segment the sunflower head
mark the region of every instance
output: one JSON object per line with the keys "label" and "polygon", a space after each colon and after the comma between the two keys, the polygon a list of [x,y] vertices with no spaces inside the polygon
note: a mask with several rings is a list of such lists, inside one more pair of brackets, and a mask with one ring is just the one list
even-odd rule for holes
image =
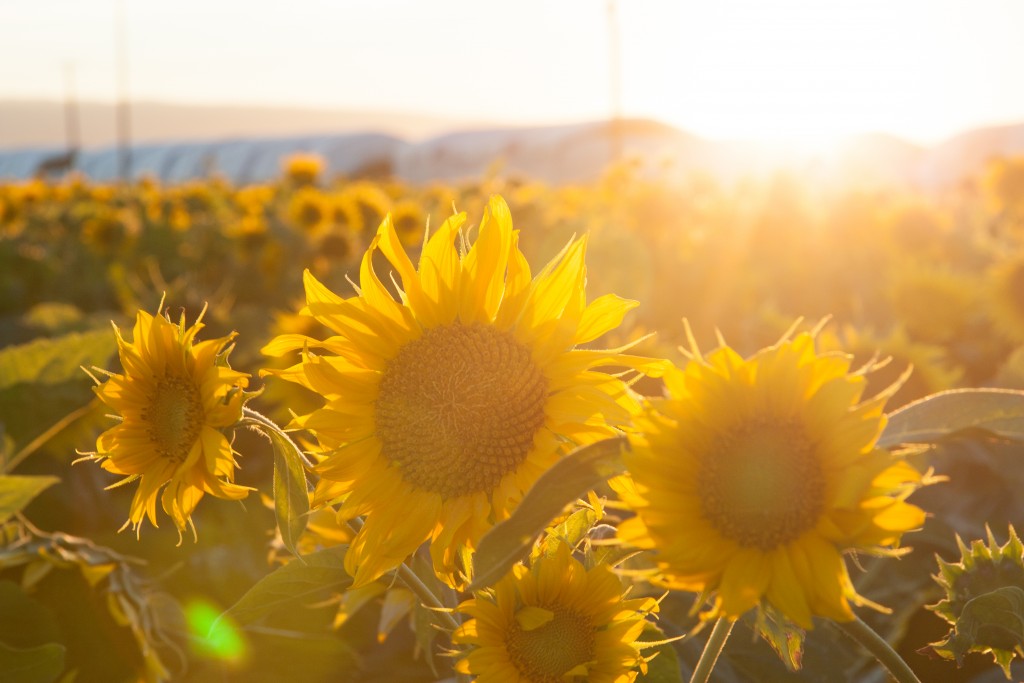
{"label": "sunflower head", "polygon": [[233,484],[236,455],[223,431],[240,421],[248,375],[229,369],[226,358],[234,335],[201,342],[194,341],[202,322],[186,327],[184,313],[178,323],[139,310],[130,342],[115,328],[123,375],[96,369],[107,378],[94,389],[99,399],[118,413],[120,422],[99,436],[95,452],[86,454],[86,459],[99,461],[105,470],[126,477],[115,486],[139,480],[127,523],[138,531],[146,518],[157,527],[156,507],[158,498],[180,532],[191,525],[191,514],[205,493],[234,501],[245,497],[250,489]]}
{"label": "sunflower head", "polygon": [[324,170],[325,162],[321,156],[311,153],[295,153],[283,159],[282,164],[284,175],[286,180],[296,186],[314,185],[320,178]]}
{"label": "sunflower head", "polygon": [[902,533],[923,523],[923,511],[903,501],[921,480],[921,475],[905,462],[874,446],[885,424],[883,409],[887,393],[862,401],[865,377],[849,373],[849,357],[816,353],[813,334],[802,333],[745,359],[725,345],[703,357],[694,347],[690,363],[665,375],[668,397],[650,402],[638,424],[632,452],[624,456],[631,478],[614,482],[637,515],[619,526],[619,537],[639,547],[654,549],[662,583],[670,587],[716,594],[714,608],[704,616],[734,618],[766,602],[797,624],[810,629],[814,614],[838,620],[854,619],[848,602],[863,602],[853,589],[841,553],[861,547],[879,551],[896,545]]}
{"label": "sunflower head", "polygon": [[923,265],[901,266],[899,271],[893,274],[890,295],[892,308],[896,316],[913,338],[932,343],[946,343],[963,332],[971,321],[978,307],[980,288],[976,279],[964,273]]}
{"label": "sunflower head", "polygon": [[[628,424],[638,405],[623,379],[598,371],[602,366],[617,365],[657,372],[662,364],[619,352],[576,349],[616,327],[634,303],[608,294],[588,304],[585,299],[585,239],[573,241],[534,277],[522,253],[504,200],[493,197],[471,246],[462,230],[465,214],[450,217],[425,243],[417,267],[410,261],[391,219],[383,220],[360,266],[358,296],[345,299],[331,292],[306,271],[306,312],[335,334],[322,340],[299,334],[280,335],[263,350],[273,356],[303,350],[300,362],[289,368],[264,371],[306,387],[324,398],[323,408],[296,419],[294,425],[315,434],[321,455],[316,503],[340,502],[340,516],[366,518],[345,559],[358,587],[398,565],[424,541],[430,541],[436,572],[453,586],[462,582],[459,558],[494,524],[507,517],[534,481],[571,446],[618,434],[617,429]],[[401,279],[401,290],[387,288],[374,270],[374,256],[380,251]]]}
{"label": "sunflower head", "polygon": [[388,213],[391,201],[387,194],[373,182],[361,181],[346,186],[340,194],[339,201],[349,207],[350,213],[348,217],[352,221],[349,226],[355,231],[373,231]]}
{"label": "sunflower head", "polygon": [[293,225],[308,234],[316,234],[327,228],[330,224],[332,219],[332,208],[328,199],[321,191],[314,187],[302,187],[292,195],[288,208],[288,215]]}
{"label": "sunflower head", "polygon": [[1024,659],[1024,546],[1011,525],[1007,542],[1000,546],[988,528],[988,544],[977,539],[968,547],[957,537],[961,553],[960,561],[951,563],[938,558],[939,574],[933,577],[947,594],[942,600],[929,608],[944,618],[953,628],[946,639],[925,648],[926,653],[961,662],[967,652],[991,653],[1009,680],[1011,664],[1015,656]]}
{"label": "sunflower head", "polygon": [[473,674],[480,683],[509,680],[536,683],[561,683],[572,680],[612,683],[630,683],[645,665],[637,640],[645,627],[647,615],[657,611],[657,601],[650,598],[625,600],[620,579],[605,565],[597,565],[589,571],[573,557],[567,545],[560,543],[554,553],[538,556],[530,567],[518,565],[492,588],[478,593],[458,608],[471,617],[454,633],[453,642],[468,646],[455,668],[462,673]]}
{"label": "sunflower head", "polygon": [[1019,216],[1024,214],[1024,158],[1019,157],[1010,159],[1002,158],[991,160],[986,169],[982,181],[986,196],[993,210],[999,212],[1003,212]]}
{"label": "sunflower head", "polygon": [[396,203],[391,212],[393,224],[403,245],[411,249],[419,247],[423,240],[427,218],[427,214],[418,202],[411,200],[404,200]]}
{"label": "sunflower head", "polygon": [[105,209],[85,220],[82,225],[81,239],[88,249],[101,256],[111,256],[122,250],[131,238],[133,233],[132,227],[124,216],[113,210]]}

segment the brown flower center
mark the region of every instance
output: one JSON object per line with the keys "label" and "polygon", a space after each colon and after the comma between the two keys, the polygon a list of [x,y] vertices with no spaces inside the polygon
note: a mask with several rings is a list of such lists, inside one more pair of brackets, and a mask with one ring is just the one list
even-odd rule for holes
{"label": "brown flower center", "polygon": [[482,324],[463,325],[458,323],[426,330],[420,338],[404,346],[385,368],[375,408],[376,428],[384,456],[400,468],[404,479],[415,487],[440,494],[446,499],[494,489],[505,475],[516,470],[532,448],[534,436],[544,423],[548,382],[533,361],[530,350],[516,341],[510,333]]}
{"label": "brown flower center", "polygon": [[590,618],[560,607],[551,608],[555,618],[539,627],[531,630],[523,630],[517,621],[513,621],[505,643],[510,660],[522,676],[534,683],[562,683],[564,674],[577,666],[593,660],[595,656],[595,628]]}
{"label": "brown flower center", "polygon": [[192,381],[184,377],[168,375],[158,380],[148,405],[142,413],[142,418],[148,425],[148,433],[158,453],[165,458],[179,463],[184,462],[200,434],[205,420],[205,413],[199,388]]}
{"label": "brown flower center", "polygon": [[793,540],[817,524],[824,505],[824,475],[814,447],[801,426],[794,422],[761,420],[753,422],[720,437],[715,447],[702,461],[698,475],[702,515],[723,535],[744,546],[769,551]]}

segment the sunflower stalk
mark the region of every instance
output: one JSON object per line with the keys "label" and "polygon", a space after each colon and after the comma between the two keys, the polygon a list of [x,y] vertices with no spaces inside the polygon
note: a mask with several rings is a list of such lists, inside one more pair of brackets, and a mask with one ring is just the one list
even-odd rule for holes
{"label": "sunflower stalk", "polygon": [[724,617],[718,619],[714,626],[689,682],[692,683],[707,683],[721,653],[728,639],[734,624],[733,620]]}
{"label": "sunflower stalk", "polygon": [[[396,568],[398,578],[412,591],[440,622],[438,625],[452,632],[461,625],[441,600],[419,577],[413,569],[403,562]],[[291,445],[308,467],[312,465],[298,446],[282,428],[269,418],[250,408],[243,407],[244,422],[260,429],[268,429]],[[362,525],[359,519],[349,521],[348,526],[355,534]]]}
{"label": "sunflower stalk", "polygon": [[247,406],[242,407],[243,418],[242,423],[251,425],[257,428],[265,428],[270,430],[283,439],[292,446],[302,461],[304,465],[311,468],[313,464],[306,455],[284,430],[271,419]]}
{"label": "sunflower stalk", "polygon": [[[441,600],[419,577],[413,569],[403,562],[396,569],[399,579],[420,598],[421,602],[434,614],[438,616],[444,623],[438,625],[453,631],[461,625],[452,615],[451,610],[445,606]],[[347,525],[353,534],[358,533],[363,524],[360,518],[347,521]]]}
{"label": "sunflower stalk", "polygon": [[898,683],[922,683],[902,657],[892,648],[890,644],[860,618],[856,616],[853,621],[839,623],[833,622],[848,636],[870,652]]}

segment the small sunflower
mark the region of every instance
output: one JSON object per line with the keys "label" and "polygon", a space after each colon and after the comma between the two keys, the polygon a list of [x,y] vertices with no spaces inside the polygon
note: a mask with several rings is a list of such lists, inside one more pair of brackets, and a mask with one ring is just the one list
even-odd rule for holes
{"label": "small sunflower", "polygon": [[360,181],[345,186],[339,194],[339,201],[351,207],[350,218],[353,222],[349,226],[356,232],[364,231],[368,232],[374,230],[389,211],[391,200],[383,190],[372,182]]}
{"label": "small sunflower", "polygon": [[988,528],[988,545],[977,539],[968,547],[957,537],[962,559],[952,564],[937,557],[940,574],[933,577],[946,592],[945,598],[935,605],[928,607],[954,626],[945,641],[931,644],[921,652],[961,662],[967,652],[991,653],[1009,680],[1011,664],[1016,657],[1024,660],[1024,547],[1014,528],[1010,525],[1008,541],[1000,546]]}
{"label": "small sunflower", "polygon": [[88,218],[82,223],[81,239],[85,246],[98,255],[108,257],[117,254],[130,240],[134,232],[129,222],[124,215],[112,210],[105,209]]}
{"label": "small sunflower", "polygon": [[427,214],[418,202],[411,200],[404,200],[396,203],[391,212],[392,222],[402,244],[410,249],[419,247],[423,240],[425,231],[424,226],[427,220]]}
{"label": "small sunflower", "polygon": [[994,266],[989,272],[990,294],[988,298],[990,303],[991,315],[995,329],[1001,333],[1007,340],[1017,343],[1024,343],[1024,253],[1020,253]]}
{"label": "small sunflower", "polygon": [[[308,387],[326,399],[326,406],[293,422],[315,435],[321,447],[317,503],[343,500],[339,513],[344,519],[365,515],[365,522],[346,555],[346,567],[359,587],[395,567],[428,539],[436,571],[450,584],[457,585],[457,558],[464,547],[472,548],[487,529],[508,516],[528,487],[571,446],[617,434],[616,428],[628,424],[638,406],[622,379],[593,370],[599,366],[618,365],[659,372],[661,363],[609,351],[575,349],[616,327],[635,303],[608,294],[585,305],[585,238],[572,242],[534,278],[522,253],[504,199],[492,197],[474,244],[461,254],[455,245],[466,214],[450,217],[424,246],[417,270],[406,254],[390,218],[384,220],[361,262],[359,295],[345,300],[329,291],[307,271],[304,275],[308,313],[337,334],[323,341],[297,334],[280,336],[263,349],[269,356],[304,349],[301,363],[288,369],[263,371]],[[378,249],[399,273],[402,289],[398,302],[373,271],[373,258]]]}
{"label": "small sunflower", "polygon": [[620,579],[603,564],[588,571],[570,553],[567,545],[560,544],[553,554],[540,556],[530,568],[518,565],[491,589],[476,593],[475,597],[461,604],[458,610],[471,616],[453,635],[453,643],[472,646],[456,665],[457,671],[475,675],[477,683],[561,683],[577,680],[593,683],[631,683],[645,664],[637,640],[646,625],[646,615],[657,611],[657,601],[651,598],[624,600]]}
{"label": "small sunflower", "polygon": [[295,153],[282,160],[282,168],[286,180],[298,186],[315,184],[320,178],[324,170],[325,162],[321,156],[313,153]]}
{"label": "small sunflower", "polygon": [[194,343],[195,334],[202,328],[201,318],[186,329],[184,315],[176,325],[161,315],[154,316],[139,310],[130,343],[114,326],[124,375],[101,371],[108,379],[94,389],[99,399],[119,413],[120,423],[99,435],[95,452],[84,458],[97,461],[109,472],[127,477],[113,486],[139,480],[139,486],[132,501],[128,522],[138,532],[145,517],[157,527],[156,506],[158,497],[180,532],[192,524],[190,516],[205,493],[224,499],[236,500],[246,497],[250,489],[234,484],[235,454],[222,429],[239,422],[248,375],[230,369],[225,362],[233,336]]}
{"label": "small sunflower", "polygon": [[307,234],[316,234],[326,229],[331,223],[333,215],[332,207],[328,197],[315,187],[302,187],[292,195],[288,208],[288,216],[292,224]]}
{"label": "small sunflower", "polygon": [[980,292],[979,282],[969,274],[922,264],[903,267],[893,274],[890,292],[891,306],[898,320],[910,334],[912,338],[931,343],[946,343],[955,338],[967,328],[976,311]]}
{"label": "small sunflower", "polygon": [[903,501],[923,479],[914,468],[874,445],[885,424],[885,394],[861,402],[866,378],[849,373],[849,357],[817,354],[812,334],[802,333],[745,359],[725,345],[703,357],[696,351],[685,369],[666,372],[667,399],[652,401],[637,425],[641,434],[633,438],[633,452],[624,456],[631,478],[614,481],[622,496],[638,514],[620,525],[619,538],[640,548],[653,548],[662,581],[667,587],[717,593],[709,618],[720,616],[734,619],[765,601],[800,626],[811,629],[813,614],[844,622],[854,618],[848,602],[865,603],[854,591],[841,553],[849,549],[883,550],[898,543],[901,533],[921,526],[925,513]]}

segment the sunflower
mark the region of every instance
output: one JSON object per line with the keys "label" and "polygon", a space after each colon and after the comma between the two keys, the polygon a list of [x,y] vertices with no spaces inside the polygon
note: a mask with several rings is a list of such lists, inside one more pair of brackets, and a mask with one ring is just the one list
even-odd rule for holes
{"label": "sunflower", "polygon": [[1011,524],[1007,542],[1000,546],[986,525],[988,544],[981,540],[974,540],[968,548],[957,535],[957,544],[961,552],[960,562],[947,562],[937,557],[940,574],[932,576],[945,591],[945,596],[938,604],[927,606],[954,627],[944,641],[933,643],[923,651],[947,659],[955,659],[959,665],[967,652],[991,653],[1009,680],[1011,676],[1010,666],[1015,658],[1024,659],[1024,644],[1020,636],[1024,591],[1024,545]]}
{"label": "sunflower", "polygon": [[645,665],[637,640],[646,625],[645,615],[657,611],[657,601],[651,598],[624,600],[620,579],[605,565],[597,565],[589,571],[569,553],[568,545],[560,544],[552,555],[541,555],[530,568],[519,564],[490,590],[480,592],[460,605],[459,611],[472,616],[453,634],[453,643],[472,646],[455,667],[459,672],[476,675],[477,683],[561,683],[571,680],[585,680],[591,683],[630,683]]}
{"label": "sunflower", "polygon": [[368,232],[374,229],[389,211],[391,200],[385,192],[372,182],[360,181],[345,186],[339,194],[339,201],[351,209],[348,216],[352,222],[348,225],[356,232],[364,231]]}
{"label": "sunflower", "polygon": [[101,256],[112,256],[116,254],[129,242],[135,232],[126,215],[105,208],[82,223],[81,240],[89,250]]}
{"label": "sunflower", "polygon": [[138,532],[145,517],[157,527],[156,506],[158,497],[180,532],[192,524],[191,515],[205,492],[220,498],[236,500],[246,497],[250,489],[233,483],[235,453],[221,429],[239,422],[248,375],[229,369],[225,361],[233,335],[196,343],[193,338],[203,325],[199,320],[186,329],[184,315],[177,325],[162,317],[138,311],[131,342],[127,342],[114,326],[124,375],[100,370],[108,379],[94,389],[98,397],[121,415],[119,424],[99,435],[95,452],[87,454],[85,459],[100,461],[104,470],[127,477],[113,486],[137,480],[141,481],[132,502],[128,522]]}
{"label": "sunflower", "polygon": [[1017,343],[1024,343],[1024,253],[1020,253],[992,267],[989,272],[990,294],[988,298],[994,327],[1008,340]]}
{"label": "sunflower", "polygon": [[320,178],[325,168],[325,160],[319,155],[312,153],[305,153],[299,152],[288,156],[282,160],[282,169],[286,180],[297,186],[301,186],[315,184]]}
{"label": "sunflower", "polygon": [[[533,279],[503,198],[491,198],[474,245],[461,255],[454,245],[466,214],[452,215],[426,243],[416,270],[405,252],[389,216],[383,221],[361,263],[359,295],[343,300],[305,271],[306,311],[337,334],[323,341],[296,334],[279,336],[263,349],[269,356],[304,349],[302,362],[288,369],[263,371],[308,387],[326,398],[326,406],[294,421],[293,426],[311,431],[320,443],[316,502],[342,501],[339,513],[343,518],[366,517],[346,556],[346,567],[360,587],[396,566],[428,539],[436,571],[450,585],[456,585],[457,560],[463,548],[471,548],[489,527],[508,516],[526,489],[570,446],[617,434],[616,427],[627,425],[638,406],[622,380],[593,369],[614,364],[658,373],[661,363],[609,351],[575,349],[616,327],[635,303],[608,294],[585,305],[585,239],[574,240]],[[373,270],[373,256],[379,250],[399,274],[403,289],[397,302]],[[322,349],[331,355],[316,355],[308,349]]]}
{"label": "sunflower", "polygon": [[955,338],[968,327],[976,311],[980,292],[979,282],[971,275],[942,268],[920,264],[901,267],[898,272],[893,273],[890,291],[891,307],[897,319],[907,330],[913,339],[936,344],[946,343]]}
{"label": "sunflower", "polygon": [[332,206],[326,195],[314,187],[304,187],[297,190],[291,197],[288,207],[288,217],[293,225],[308,234],[315,234],[325,230],[332,222]]}
{"label": "sunflower", "polygon": [[418,202],[411,200],[404,200],[396,203],[391,211],[392,221],[395,228],[403,245],[411,249],[419,247],[423,240],[424,232],[424,225],[427,219],[427,214]]}
{"label": "sunflower", "polygon": [[874,445],[885,425],[885,393],[862,402],[865,377],[848,373],[849,357],[816,354],[813,334],[803,333],[761,351],[746,361],[725,344],[705,357],[696,352],[684,369],[666,372],[667,399],[650,402],[638,424],[641,434],[633,439],[633,452],[624,457],[632,479],[613,482],[638,515],[619,526],[618,537],[640,548],[653,548],[662,581],[667,587],[718,593],[708,618],[723,616],[734,619],[765,601],[802,627],[812,628],[812,614],[846,622],[854,618],[848,602],[866,603],[853,589],[841,552],[850,549],[883,550],[898,543],[901,533],[922,525],[924,513],[903,501],[923,479],[915,469]]}

